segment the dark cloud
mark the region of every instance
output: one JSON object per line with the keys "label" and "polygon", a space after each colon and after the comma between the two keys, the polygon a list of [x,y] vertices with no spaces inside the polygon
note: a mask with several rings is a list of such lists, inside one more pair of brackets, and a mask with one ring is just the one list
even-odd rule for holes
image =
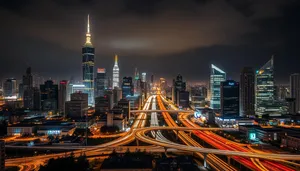
{"label": "dark cloud", "polygon": [[[116,52],[120,55],[123,74],[132,74],[132,67],[136,66],[146,71],[169,76],[182,72],[191,80],[206,79],[206,72],[193,73],[188,65],[199,66],[207,71],[209,62],[214,62],[224,65],[224,70],[228,70],[235,78],[241,67],[247,64],[242,56],[252,58],[249,64],[260,65],[274,53],[285,55],[297,56],[293,49],[287,50],[295,39],[289,32],[290,19],[289,14],[295,11],[299,17],[298,7],[299,3],[294,0],[186,0],[111,0],[107,1],[89,0],[11,0],[9,1],[0,1],[0,15],[1,25],[0,32],[1,52],[1,62],[12,63],[10,67],[4,66],[1,70],[4,76],[24,70],[24,63],[31,65],[39,72],[62,77],[73,75],[80,77],[80,56],[81,47],[84,41],[86,18],[87,14],[91,14],[92,41],[96,49],[96,64],[103,67],[110,68],[112,64],[112,57]],[[237,62],[235,67],[227,68],[226,64],[231,62]],[[297,24],[292,28],[300,28]],[[159,63],[165,64],[161,68]]]}

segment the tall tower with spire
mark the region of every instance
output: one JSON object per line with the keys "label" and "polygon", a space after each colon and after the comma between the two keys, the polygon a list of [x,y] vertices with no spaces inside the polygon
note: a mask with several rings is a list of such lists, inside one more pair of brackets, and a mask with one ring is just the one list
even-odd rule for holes
{"label": "tall tower with spire", "polygon": [[86,40],[84,45],[82,49],[82,67],[83,79],[83,83],[85,86],[86,87],[85,92],[86,93],[88,94],[88,104],[92,106],[94,105],[94,59],[95,49],[92,44],[91,41],[90,25],[89,14],[87,20],[87,25]]}
{"label": "tall tower with spire", "polygon": [[119,56],[115,55],[115,61],[113,69],[113,88],[118,87],[119,87],[119,72],[118,61],[118,57]]}

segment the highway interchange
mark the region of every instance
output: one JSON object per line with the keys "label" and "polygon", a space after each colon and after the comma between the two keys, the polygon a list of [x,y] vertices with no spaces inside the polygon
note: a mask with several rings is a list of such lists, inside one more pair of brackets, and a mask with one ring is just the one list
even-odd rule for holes
{"label": "highway interchange", "polygon": [[[300,155],[276,154],[267,153],[256,150],[251,150],[251,148],[247,148],[247,145],[230,141],[211,132],[222,128],[203,128],[189,120],[189,115],[193,112],[179,110],[173,105],[160,95],[152,95],[147,100],[142,110],[138,111],[135,121],[128,132],[122,134],[122,136],[110,142],[96,146],[82,147],[61,147],[64,149],[73,149],[74,154],[79,157],[83,152],[87,156],[97,156],[105,153],[109,154],[114,148],[119,152],[123,152],[128,149],[132,151],[139,149],[154,152],[162,152],[166,151],[179,152],[193,152],[195,156],[202,158],[204,162],[203,165],[209,167],[214,170],[238,170],[236,167],[218,157],[217,155],[224,155],[235,160],[251,170],[297,170],[291,164],[298,165],[292,162],[288,162],[285,160],[300,160]],[[27,157],[11,159],[6,159],[6,166],[18,166],[22,170],[28,171],[37,169],[39,165],[43,164],[51,158],[57,158],[65,155],[65,153],[60,153],[31,157]],[[172,141],[163,136],[162,130],[166,130],[173,131],[174,133],[183,144],[180,144]],[[205,148],[196,141],[190,135],[191,133],[213,146],[215,148]],[[147,146],[124,146],[136,140],[145,142],[153,145]],[[185,127],[179,127],[170,114],[171,111],[173,113],[178,112],[178,119]],[[160,127],[157,119],[158,111],[162,115],[167,127]],[[147,118],[148,117],[147,113],[151,113],[150,123],[150,127],[145,127]],[[172,106],[172,110],[167,110],[165,107],[166,103]],[[160,109],[155,109],[157,105]],[[44,147],[48,149],[52,147]],[[151,137],[147,135],[153,135]],[[147,134],[149,132],[152,134]]]}

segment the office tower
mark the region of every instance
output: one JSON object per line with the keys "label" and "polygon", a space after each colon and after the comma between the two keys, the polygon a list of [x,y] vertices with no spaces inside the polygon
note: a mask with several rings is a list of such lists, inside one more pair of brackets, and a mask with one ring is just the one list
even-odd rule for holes
{"label": "office tower", "polygon": [[295,73],[290,76],[290,92],[291,98],[294,98],[295,100],[293,104],[292,112],[295,114],[296,113],[300,113],[300,75],[299,73]]}
{"label": "office tower", "polygon": [[65,103],[67,99],[67,89],[68,81],[66,80],[62,80],[61,82],[60,80],[59,88],[59,92],[58,96],[59,94],[58,103],[58,107],[60,111],[64,111]]}
{"label": "office tower", "polygon": [[122,89],[117,87],[116,86],[113,90],[113,103],[115,104],[119,103],[117,102],[122,99]]}
{"label": "office tower", "polygon": [[274,103],[275,97],[275,89],[274,78],[274,74],[273,55],[272,58],[262,67],[258,70],[256,72],[256,114],[262,115],[263,114],[266,112],[267,112],[268,108],[272,106]]}
{"label": "office tower", "polygon": [[23,82],[24,90],[26,90],[28,88],[32,88],[33,86],[33,77],[31,71],[31,67],[28,67],[26,71],[26,73],[27,74],[23,75]]}
{"label": "office tower", "polygon": [[179,103],[178,99],[178,95],[177,94],[181,91],[185,91],[186,89],[186,82],[184,82],[182,76],[180,74],[175,78],[177,79],[173,79],[172,95],[172,101],[175,102],[173,103],[178,105]]}
{"label": "office tower", "polygon": [[18,99],[23,99],[24,93],[24,87],[23,83],[21,83],[19,84],[18,93]]}
{"label": "office tower", "polygon": [[112,78],[108,76],[107,77],[107,88],[112,89],[113,89],[112,84]]}
{"label": "office tower", "polygon": [[24,90],[23,97],[24,108],[29,109],[33,109],[34,107],[34,89],[32,88],[27,88]]}
{"label": "office tower", "polygon": [[3,90],[4,98],[12,99],[12,98],[16,99],[17,97],[17,84],[16,79],[12,78],[9,78],[8,80],[7,78],[3,84]]}
{"label": "office tower", "polygon": [[239,83],[232,80],[226,80],[228,81],[221,82],[221,88],[220,86],[221,92],[221,113],[223,117],[227,117],[231,118],[238,117],[239,115]]}
{"label": "office tower", "polygon": [[34,98],[33,105],[33,110],[37,111],[41,110],[41,95],[40,90],[36,87],[34,87],[33,90],[33,100]]}
{"label": "office tower", "polygon": [[123,110],[123,114],[126,118],[127,116],[127,119],[130,119],[131,115],[130,114],[130,104],[129,100],[123,99],[122,99],[118,102],[118,106],[122,108]]}
{"label": "office tower", "polygon": [[143,82],[147,82],[146,79],[146,72],[143,72],[142,74],[141,81]]}
{"label": "office tower", "polygon": [[122,88],[122,97],[123,99],[127,97],[128,96],[133,96],[134,94],[134,88],[133,84],[132,77],[123,77]]}
{"label": "office tower", "polygon": [[119,56],[115,55],[115,61],[113,69],[113,84],[112,88],[117,87],[119,87],[119,72],[118,61],[118,57]]}
{"label": "office tower", "polygon": [[26,73],[23,77],[22,90],[19,90],[19,92],[23,91],[23,96],[22,96],[24,104],[24,108],[31,109],[35,108],[34,107],[34,98],[33,81],[33,77],[31,71],[31,67],[27,68]]}
{"label": "office tower", "polygon": [[47,111],[53,110],[57,110],[58,102],[58,85],[55,85],[52,80],[49,80],[44,83],[45,84],[40,85],[41,96],[41,100],[42,110]]}
{"label": "office tower", "polygon": [[88,109],[88,94],[86,93],[82,93],[78,92],[80,93],[75,93],[71,94],[71,101],[67,101],[65,104],[65,115],[72,118],[81,118],[86,116]]}
{"label": "office tower", "polygon": [[112,104],[109,103],[111,103],[110,98],[112,97],[108,96],[98,96],[100,97],[96,97],[95,100],[95,114],[101,116],[105,115],[106,114],[108,113],[111,108],[110,108]]}
{"label": "office tower", "polygon": [[107,83],[106,72],[105,68],[98,68],[97,70],[97,74],[95,82],[96,83],[95,88],[95,97],[104,96],[105,90],[108,88]]}
{"label": "office tower", "polygon": [[255,76],[254,71],[253,69],[249,67],[245,67],[242,71],[240,77],[240,98],[241,116],[251,116],[255,115]]}
{"label": "office tower", "polygon": [[220,109],[220,86],[221,82],[226,81],[226,73],[224,71],[212,64],[211,67],[210,84],[210,107],[213,109]]}
{"label": "office tower", "polygon": [[86,37],[86,41],[82,49],[82,65],[83,79],[83,83],[85,86],[85,93],[89,94],[88,95],[88,104],[90,105],[94,105],[94,59],[95,49],[92,44],[91,42],[90,25],[89,20],[89,16],[88,14],[87,30]]}
{"label": "office tower", "polygon": [[177,105],[180,109],[183,108],[188,108],[189,106],[189,92],[187,91],[181,90],[183,91],[177,91],[176,95],[177,95],[176,103]]}
{"label": "office tower", "polygon": [[134,79],[135,81],[139,79],[140,79],[139,72],[137,68],[135,68]]}
{"label": "office tower", "polygon": [[0,140],[0,170],[3,171],[5,170],[5,141],[4,140]]}
{"label": "office tower", "polygon": [[290,96],[290,91],[288,87],[284,85],[280,85],[276,86],[276,99],[280,101],[285,101],[287,97],[288,99]]}

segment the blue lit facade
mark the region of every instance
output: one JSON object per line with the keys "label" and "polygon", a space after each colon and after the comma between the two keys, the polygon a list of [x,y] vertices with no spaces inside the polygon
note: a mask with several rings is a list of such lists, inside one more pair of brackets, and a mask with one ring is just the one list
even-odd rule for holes
{"label": "blue lit facade", "polygon": [[232,80],[228,80],[224,82],[221,82],[221,112],[223,117],[230,118],[234,118],[239,116],[239,83]]}
{"label": "blue lit facade", "polygon": [[222,81],[223,83],[226,79],[226,73],[214,65],[212,63],[211,67],[210,84],[210,94],[211,98],[210,103],[210,107],[213,109],[219,109],[221,108],[220,103],[220,86]]}

